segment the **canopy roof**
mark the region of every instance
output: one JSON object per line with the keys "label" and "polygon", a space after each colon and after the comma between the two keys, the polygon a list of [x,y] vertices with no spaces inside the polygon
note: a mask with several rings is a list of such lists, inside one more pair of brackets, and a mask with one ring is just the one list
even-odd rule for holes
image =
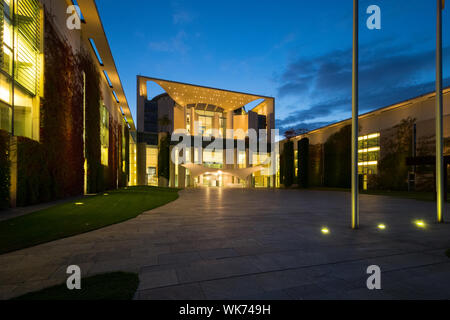
{"label": "canopy roof", "polygon": [[84,41],[89,44],[88,40],[90,39],[94,42],[100,56],[103,64],[99,64],[100,69],[106,71],[111,82],[111,93],[115,92],[121,110],[118,111],[123,112],[123,115],[130,126],[130,130],[135,131],[135,125],[122,84],[105,32],[94,0],[79,0],[77,1],[84,19],[82,29],[84,37]]}
{"label": "canopy roof", "polygon": [[269,100],[274,98],[265,96],[226,90],[178,82],[147,77],[139,77],[142,79],[148,81],[153,81],[163,88],[175,102],[181,106],[195,105],[199,104],[212,105],[222,108],[226,111],[230,111],[238,109],[252,102],[260,99]]}

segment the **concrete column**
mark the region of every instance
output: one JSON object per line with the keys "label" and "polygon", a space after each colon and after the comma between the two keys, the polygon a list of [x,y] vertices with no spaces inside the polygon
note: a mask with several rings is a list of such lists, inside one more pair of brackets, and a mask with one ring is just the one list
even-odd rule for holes
{"label": "concrete column", "polygon": [[[249,148],[246,148],[246,168],[247,168],[251,167],[250,162],[250,155]],[[251,174],[248,178],[247,176],[246,183],[247,184],[246,187],[249,188],[253,188],[252,177],[252,175]]]}
{"label": "concrete column", "polygon": [[196,136],[198,134],[198,130],[197,125],[198,117],[195,111],[195,109],[193,106],[191,109],[190,107],[191,117],[191,134],[192,136]]}
{"label": "concrete column", "polygon": [[146,185],[148,184],[147,175],[147,166],[146,159],[147,161],[146,148],[147,147],[146,143],[137,143],[136,146],[136,156],[137,164],[136,162],[137,172],[137,185],[140,186]]}
{"label": "concrete column", "polygon": [[[234,129],[233,125],[234,127],[233,120],[233,111],[228,111],[227,114],[227,120],[226,129],[230,129],[232,130]],[[233,139],[233,137],[231,137],[227,136],[227,139]]]}

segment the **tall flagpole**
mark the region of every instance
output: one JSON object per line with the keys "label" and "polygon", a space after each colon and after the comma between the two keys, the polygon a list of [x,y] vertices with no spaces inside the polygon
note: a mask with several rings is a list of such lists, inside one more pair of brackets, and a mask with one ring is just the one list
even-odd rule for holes
{"label": "tall flagpole", "polygon": [[442,55],[442,13],[444,0],[437,0],[437,29],[436,68],[436,179],[437,201],[437,223],[444,223],[444,217],[443,213],[444,209],[444,179],[443,172],[444,174],[443,151],[443,105],[442,82],[443,78]]}
{"label": "tall flagpole", "polygon": [[358,109],[358,68],[359,52],[358,48],[359,44],[358,38],[359,6],[358,0],[353,0],[353,60],[352,83],[352,229],[359,229],[359,210],[358,167],[358,135],[359,137],[358,118],[359,114]]}

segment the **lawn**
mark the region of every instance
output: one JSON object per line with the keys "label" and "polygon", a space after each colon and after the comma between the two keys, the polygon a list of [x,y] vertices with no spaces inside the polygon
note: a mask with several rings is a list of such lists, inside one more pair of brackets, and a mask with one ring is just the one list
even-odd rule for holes
{"label": "lawn", "polygon": [[12,300],[41,301],[46,301],[89,300],[132,300],[139,284],[139,279],[138,275],[133,273],[115,272],[116,273],[111,273],[99,275],[87,278],[81,280],[81,290],[68,290],[66,283],[36,292],[27,294],[14,299]]}
{"label": "lawn", "polygon": [[0,254],[6,253],[48,242],[84,233],[134,218],[144,212],[166,204],[178,198],[178,189],[143,187],[131,187],[93,196],[87,196],[75,202],[66,203],[23,216],[0,222]]}

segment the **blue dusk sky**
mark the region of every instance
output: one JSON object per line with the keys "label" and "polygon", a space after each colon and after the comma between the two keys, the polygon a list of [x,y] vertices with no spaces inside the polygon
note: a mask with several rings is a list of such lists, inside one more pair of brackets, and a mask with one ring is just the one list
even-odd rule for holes
{"label": "blue dusk sky", "polygon": [[[96,0],[98,7],[126,93],[129,104],[135,119],[136,93],[136,74],[275,97],[277,126],[282,131],[291,128],[310,129],[351,117],[352,0],[290,0],[166,1],[140,0]],[[436,0],[360,0],[360,112],[363,113],[432,91],[435,85]],[[443,12],[444,66],[444,86],[450,86],[450,2]],[[381,7],[381,30],[370,30],[366,27],[367,9],[371,4]],[[154,84],[149,95],[154,96],[162,91]]]}

